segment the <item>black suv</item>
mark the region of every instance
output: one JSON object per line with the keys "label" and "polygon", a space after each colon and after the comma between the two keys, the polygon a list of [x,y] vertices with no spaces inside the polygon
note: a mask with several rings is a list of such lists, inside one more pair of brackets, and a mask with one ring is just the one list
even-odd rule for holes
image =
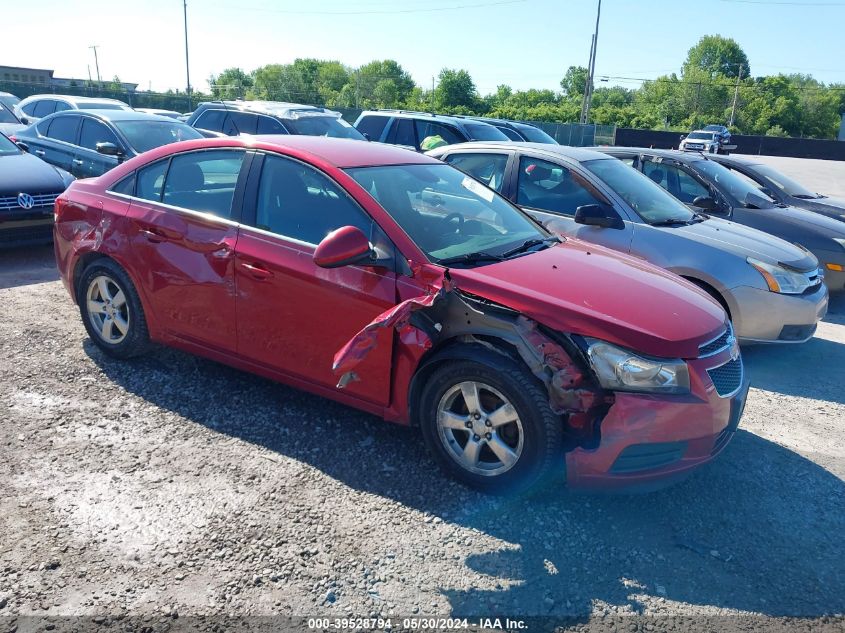
{"label": "black suv", "polygon": [[427,151],[443,145],[475,141],[508,141],[509,139],[503,132],[488,123],[473,119],[454,116],[437,115],[430,113],[400,110],[376,110],[362,112],[354,126],[370,140],[408,147],[420,151]]}
{"label": "black suv", "polygon": [[186,123],[207,136],[236,136],[240,134],[293,134],[347,138],[361,140],[366,140],[354,127],[342,119],[339,112],[313,106],[271,101],[214,101],[199,104]]}

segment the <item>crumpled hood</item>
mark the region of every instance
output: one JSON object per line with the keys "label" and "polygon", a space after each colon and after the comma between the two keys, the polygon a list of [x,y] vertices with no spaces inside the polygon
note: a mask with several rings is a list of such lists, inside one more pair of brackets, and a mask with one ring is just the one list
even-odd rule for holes
{"label": "crumpled hood", "polygon": [[17,155],[0,157],[0,195],[16,195],[22,192],[32,194],[62,192],[65,188],[62,178],[55,168],[34,155],[24,153]]}
{"label": "crumpled hood", "polygon": [[818,262],[814,255],[784,240],[759,230],[719,218],[711,217],[705,221],[686,226],[670,227],[655,227],[661,230],[668,230],[694,241],[730,252],[745,259],[750,256],[768,263],[782,263],[798,270],[808,271],[818,267]]}
{"label": "crumpled hood", "polygon": [[698,346],[718,335],[724,328],[726,316],[721,306],[701,290],[677,276],[640,259],[570,238],[562,244],[524,256],[472,269],[450,269],[456,288],[514,309],[546,326],[556,330],[604,339],[652,356],[690,358],[698,356]]}

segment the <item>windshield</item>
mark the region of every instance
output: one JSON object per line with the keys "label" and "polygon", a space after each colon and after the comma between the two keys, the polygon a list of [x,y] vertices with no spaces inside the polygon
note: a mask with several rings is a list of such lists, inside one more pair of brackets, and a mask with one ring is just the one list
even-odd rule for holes
{"label": "windshield", "polygon": [[19,98],[13,95],[8,94],[6,95],[0,95],[0,103],[1,103],[10,109],[12,109],[16,104],[20,102]]}
{"label": "windshield", "polygon": [[0,123],[11,123],[16,124],[21,122],[17,118],[4,104],[0,103]]}
{"label": "windshield", "polygon": [[367,140],[360,132],[347,122],[341,118],[329,116],[303,116],[295,119],[285,119],[285,125],[292,129],[295,134],[315,136],[324,136],[338,138],[345,138],[359,140]]}
{"label": "windshield", "polygon": [[695,216],[687,207],[646,176],[621,161],[615,159],[598,159],[582,162],[583,166],[598,177],[608,186],[620,196],[648,223],[685,222],[692,220]]}
{"label": "windshield", "polygon": [[471,140],[482,141],[508,141],[509,139],[506,135],[494,126],[484,123],[465,123],[466,130]]}
{"label": "windshield", "polygon": [[0,133],[0,155],[7,155],[16,154],[20,153],[20,149],[9,139],[4,135]]}
{"label": "windshield", "polygon": [[713,140],[715,134],[703,132],[691,132],[688,137],[689,139],[700,140]]}
{"label": "windshield", "polygon": [[183,123],[179,122],[140,120],[132,121],[115,121],[114,125],[124,136],[132,149],[139,154],[157,147],[180,141],[204,138],[200,133],[193,128]]}
{"label": "windshield", "polygon": [[770,208],[775,206],[775,202],[748,180],[734,173],[722,165],[710,160],[698,160],[692,163],[692,167],[705,176],[705,178],[719,185],[728,192],[730,196],[743,205],[749,200],[749,194],[755,198],[754,206],[761,208]]}
{"label": "windshield", "polygon": [[530,142],[549,144],[558,144],[556,140],[541,129],[530,125],[518,125],[517,128],[524,137]]}
{"label": "windshield", "polygon": [[480,253],[500,255],[530,239],[543,240],[551,236],[518,209],[494,192],[463,173],[448,165],[395,165],[347,169],[348,173],[377,200],[417,245],[434,262],[456,257]]}
{"label": "windshield", "polygon": [[788,195],[800,198],[817,198],[818,194],[814,193],[795,181],[767,165],[758,164],[753,166],[753,170],[769,179],[778,189],[784,192]]}

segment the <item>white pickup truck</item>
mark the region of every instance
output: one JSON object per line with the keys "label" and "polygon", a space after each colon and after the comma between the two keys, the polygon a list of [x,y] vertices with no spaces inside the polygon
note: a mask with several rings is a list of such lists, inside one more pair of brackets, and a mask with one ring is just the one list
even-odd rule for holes
{"label": "white pickup truck", "polygon": [[722,136],[718,132],[705,130],[697,130],[690,133],[686,136],[682,136],[679,146],[679,150],[686,151],[692,151],[717,154],[727,154],[732,150],[736,150],[736,144],[731,145],[725,144]]}

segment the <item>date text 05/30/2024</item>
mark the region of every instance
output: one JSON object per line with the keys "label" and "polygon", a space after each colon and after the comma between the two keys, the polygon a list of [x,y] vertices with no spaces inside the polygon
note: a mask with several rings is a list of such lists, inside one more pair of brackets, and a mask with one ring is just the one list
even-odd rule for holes
{"label": "date text 05/30/2024", "polygon": [[471,619],[463,618],[413,617],[409,618],[317,618],[308,618],[307,623],[308,628],[315,631],[344,630],[380,631],[401,630],[433,631],[440,630],[444,631],[453,630],[493,630],[510,631],[527,629],[525,620],[495,617]]}

